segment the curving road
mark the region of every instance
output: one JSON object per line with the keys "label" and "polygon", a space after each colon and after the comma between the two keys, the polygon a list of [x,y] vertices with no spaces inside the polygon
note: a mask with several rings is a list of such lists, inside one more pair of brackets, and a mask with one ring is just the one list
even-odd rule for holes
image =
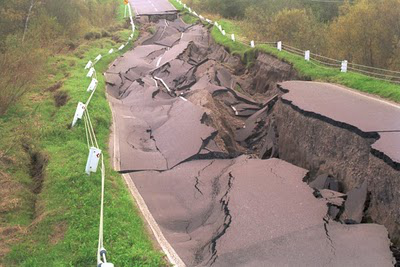
{"label": "curving road", "polygon": [[173,12],[177,12],[176,8],[167,0],[130,0],[130,4],[132,7],[136,15],[140,15],[159,14],[165,14]]}

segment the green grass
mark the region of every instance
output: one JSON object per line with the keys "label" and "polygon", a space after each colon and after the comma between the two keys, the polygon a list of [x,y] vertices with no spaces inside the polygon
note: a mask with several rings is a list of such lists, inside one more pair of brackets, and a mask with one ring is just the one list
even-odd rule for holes
{"label": "green grass", "polygon": [[[10,157],[16,159],[15,164],[3,170],[11,175],[18,183],[23,185],[25,195],[23,208],[9,214],[6,220],[1,220],[2,226],[20,225],[26,228],[26,232],[14,246],[9,254],[2,260],[5,266],[92,266],[96,265],[101,183],[100,171],[88,177],[84,171],[88,153],[84,126],[81,120],[74,128],[69,129],[78,101],[85,102],[88,97],[86,89],[91,80],[85,76],[87,72],[84,68],[88,60],[92,60],[99,54],[106,55],[110,48],[118,48],[120,44],[115,43],[109,37],[83,43],[72,54],[56,55],[49,60],[46,73],[36,90],[28,95],[18,104],[12,107],[6,115],[0,118],[1,138],[1,149],[4,151],[8,144],[17,144],[9,152]],[[166,266],[163,254],[155,250],[146,230],[145,226],[120,174],[112,171],[108,149],[108,141],[112,119],[110,109],[105,94],[105,82],[102,74],[116,57],[127,51],[130,45],[123,50],[105,57],[96,65],[99,83],[97,90],[89,106],[90,113],[94,129],[105,158],[106,170],[104,232],[104,243],[108,253],[108,259],[117,266]],[[35,197],[29,190],[32,183],[28,174],[29,170],[27,166],[29,158],[20,146],[20,142],[26,142],[35,150],[45,154],[48,159],[42,191]],[[42,90],[61,80],[65,80],[61,90],[68,93],[70,99],[66,105],[59,108],[54,106],[53,93]],[[122,39],[130,35],[130,28],[115,33]],[[36,201],[35,209],[28,203]],[[121,21],[121,15],[122,7],[118,12]],[[134,38],[138,38],[138,30]]]}
{"label": "green grass", "polygon": [[170,2],[176,9],[180,11],[181,17],[183,21],[187,24],[194,24],[198,22],[199,20],[200,19],[194,16],[185,9],[183,5],[174,0],[170,0]]}
{"label": "green grass", "polygon": [[214,40],[219,44],[227,48],[232,54],[236,54],[241,57],[243,62],[249,66],[254,62],[255,58],[256,52],[261,52],[269,54],[288,63],[292,64],[302,78],[309,80],[333,83],[339,84],[367,93],[376,95],[396,102],[400,102],[400,86],[389,82],[383,81],[353,72],[341,73],[339,69],[327,68],[317,63],[305,61],[303,57],[291,54],[285,51],[278,51],[276,48],[269,45],[258,45],[253,49],[248,46],[238,42],[233,42],[230,38],[230,33],[234,33],[240,36],[241,30],[233,21],[224,19],[219,22],[228,34],[224,37],[217,28],[213,27],[211,34]]}
{"label": "green grass", "polygon": [[231,20],[223,18],[223,19],[218,20],[218,22],[226,32],[227,33],[233,33],[239,37],[243,35],[243,31],[240,27],[239,25],[235,24],[233,20]]}

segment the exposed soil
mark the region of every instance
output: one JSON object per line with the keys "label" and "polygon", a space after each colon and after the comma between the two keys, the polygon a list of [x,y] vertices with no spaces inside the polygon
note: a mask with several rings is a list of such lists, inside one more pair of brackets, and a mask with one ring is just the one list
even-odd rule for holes
{"label": "exposed soil", "polygon": [[54,95],[54,99],[56,107],[60,107],[65,105],[68,102],[69,98],[68,93],[64,91],[57,91]]}

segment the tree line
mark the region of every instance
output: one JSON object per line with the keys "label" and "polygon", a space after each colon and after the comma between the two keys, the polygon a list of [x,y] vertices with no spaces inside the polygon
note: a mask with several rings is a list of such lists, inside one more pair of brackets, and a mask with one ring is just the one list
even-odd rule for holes
{"label": "tree line", "polygon": [[115,18],[116,10],[121,1],[114,0],[13,0],[11,1],[0,1],[0,115],[4,114],[8,107],[20,98],[24,93],[33,88],[34,83],[42,72],[49,56],[73,48],[85,34],[95,28],[108,26]]}
{"label": "tree line", "polygon": [[202,12],[218,14],[226,18],[238,20],[245,36],[260,42],[265,41],[280,41],[295,47],[341,60],[346,60],[359,64],[395,70],[400,70],[400,0],[360,0],[337,2],[301,0],[187,0],[189,5]]}

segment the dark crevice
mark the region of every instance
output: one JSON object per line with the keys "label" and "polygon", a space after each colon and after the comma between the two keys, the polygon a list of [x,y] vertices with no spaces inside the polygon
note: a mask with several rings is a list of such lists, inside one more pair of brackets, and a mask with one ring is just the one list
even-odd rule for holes
{"label": "dark crevice", "polygon": [[31,192],[36,196],[32,204],[33,214],[33,218],[37,217],[36,208],[37,197],[42,191],[44,179],[44,172],[48,162],[48,158],[43,153],[38,150],[34,149],[31,145],[25,144],[22,146],[30,158],[29,169],[29,173],[32,180]]}
{"label": "dark crevice", "polygon": [[225,215],[224,223],[223,224],[211,240],[210,244],[211,256],[210,260],[208,262],[211,266],[213,265],[218,257],[218,253],[216,248],[217,242],[226,232],[232,222],[232,215],[230,214],[229,205],[229,193],[232,189],[233,183],[234,178],[231,172],[229,172],[228,188],[223,196],[220,200],[221,208]]}
{"label": "dark crevice", "polygon": [[289,105],[292,109],[305,116],[317,119],[342,129],[348,130],[358,135],[363,138],[369,138],[378,140],[381,136],[376,132],[365,132],[352,125],[345,123],[336,121],[332,119],[322,115],[313,112],[307,111],[304,110],[293,104],[293,102],[282,98],[279,99],[284,103],[284,104]]}
{"label": "dark crevice", "polygon": [[166,158],[158,147],[157,144],[157,142],[152,134],[152,130],[151,129],[149,130],[150,134],[150,139],[154,141],[154,144],[157,150],[162,156],[165,160],[167,168],[168,169],[169,169],[168,162],[167,158]]}
{"label": "dark crevice", "polygon": [[324,224],[324,228],[327,239],[328,242],[331,248],[331,250],[333,254],[334,257],[335,255],[335,248],[333,244],[333,242],[330,236],[328,228],[329,222],[329,216],[327,215],[323,218]]}
{"label": "dark crevice", "polygon": [[202,195],[203,195],[203,193],[198,186],[199,186],[200,182],[199,184],[199,176],[197,176],[195,177],[196,181],[195,186],[194,186],[197,191]]}
{"label": "dark crevice", "polygon": [[202,169],[198,171],[198,175],[195,177],[196,181],[195,186],[194,186],[197,191],[203,195],[203,192],[200,190],[199,185],[200,183],[199,178],[201,177],[201,173],[206,169],[212,165],[215,161],[214,159],[213,161],[212,161]]}
{"label": "dark crevice", "polygon": [[[380,136],[378,132],[365,132],[352,125],[345,123],[336,121],[332,119],[322,115],[312,112],[304,110],[293,104],[293,102],[285,99],[281,98],[282,103],[290,106],[294,110],[305,116],[317,119],[332,125],[339,128],[347,130],[356,134],[363,138],[370,139],[374,139],[376,143],[376,141],[380,139]],[[400,163],[394,161],[387,155],[382,152],[375,149],[371,147],[370,153],[383,161],[395,170],[400,172]]]}
{"label": "dark crevice", "polygon": [[393,254],[394,259],[395,257],[395,262],[394,267],[400,267],[400,248],[395,246],[391,246],[390,248]]}

